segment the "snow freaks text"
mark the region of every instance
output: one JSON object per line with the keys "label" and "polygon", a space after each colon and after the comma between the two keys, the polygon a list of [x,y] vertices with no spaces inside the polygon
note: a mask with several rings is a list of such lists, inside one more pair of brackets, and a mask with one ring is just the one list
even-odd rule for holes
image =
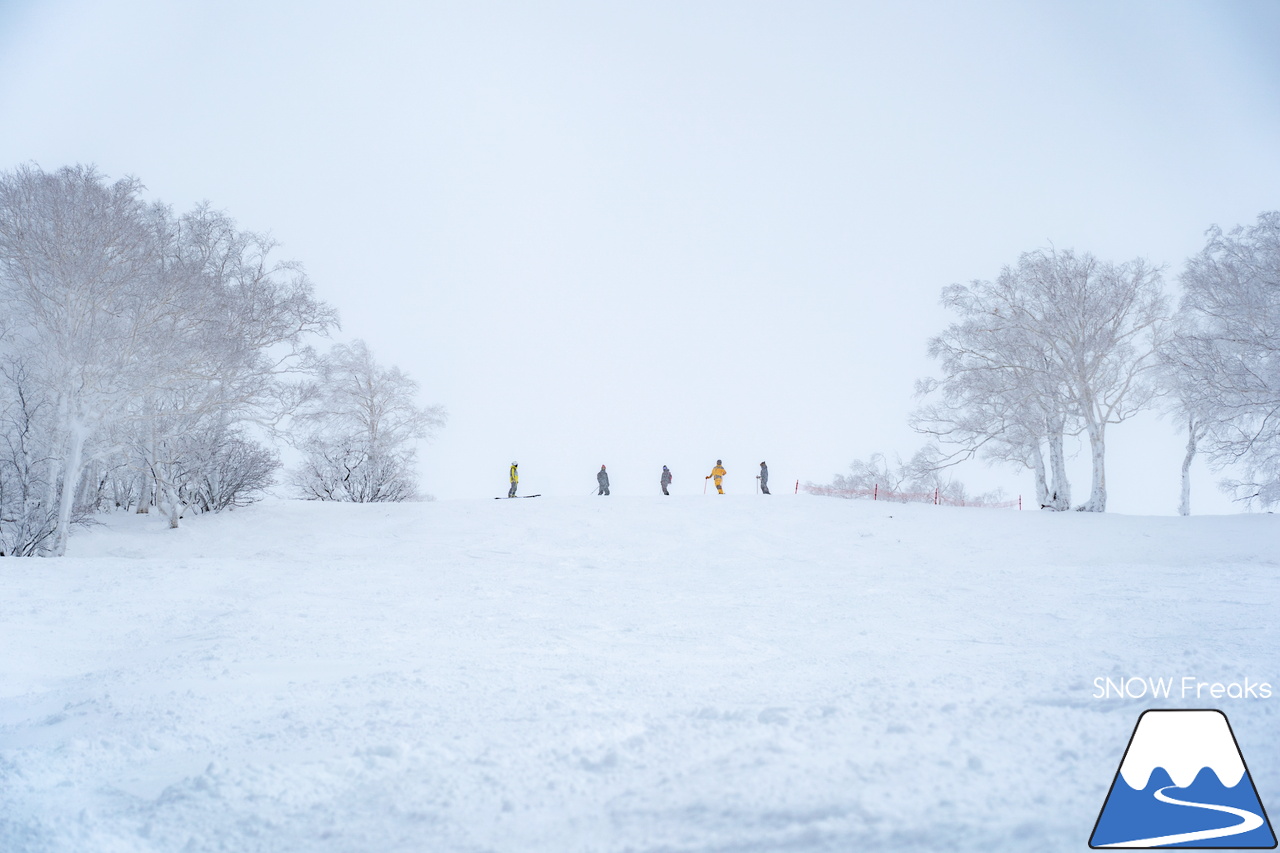
{"label": "snow freaks text", "polygon": [[1092,695],[1093,699],[1267,699],[1272,698],[1273,689],[1270,683],[1253,680],[1247,677],[1240,681],[1221,682],[1215,681],[1206,681],[1194,676],[1170,677],[1134,677],[1125,678],[1098,677],[1093,680],[1094,691]]}

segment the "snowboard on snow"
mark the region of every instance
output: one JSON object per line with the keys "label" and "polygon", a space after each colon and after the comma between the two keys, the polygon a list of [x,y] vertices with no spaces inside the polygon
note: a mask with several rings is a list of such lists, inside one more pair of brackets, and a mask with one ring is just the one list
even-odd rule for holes
{"label": "snowboard on snow", "polygon": [[[539,497],[541,494],[534,494],[532,495],[517,495],[513,497],[517,498],[532,498]],[[510,498],[514,496],[501,496],[494,498],[501,500]]]}

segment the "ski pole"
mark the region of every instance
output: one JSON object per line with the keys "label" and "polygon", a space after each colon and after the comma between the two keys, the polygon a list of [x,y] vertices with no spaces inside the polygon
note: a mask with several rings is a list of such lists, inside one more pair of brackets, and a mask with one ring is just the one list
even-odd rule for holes
{"label": "ski pole", "polygon": [[708,477],[704,479],[704,495],[706,494],[707,486],[707,482],[708,482],[710,478]]}

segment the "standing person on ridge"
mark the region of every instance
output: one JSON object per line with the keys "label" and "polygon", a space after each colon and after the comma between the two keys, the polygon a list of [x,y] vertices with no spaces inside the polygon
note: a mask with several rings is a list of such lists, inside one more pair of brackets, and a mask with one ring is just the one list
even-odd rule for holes
{"label": "standing person on ridge", "polygon": [[602,464],[600,470],[597,474],[597,479],[599,487],[598,495],[610,495],[609,484],[609,478],[606,471],[606,466]]}
{"label": "standing person on ridge", "polygon": [[664,495],[669,495],[668,488],[672,481],[672,475],[667,466],[664,464],[662,471],[660,483]]}
{"label": "standing person on ridge", "polygon": [[767,465],[763,460],[760,464],[760,474],[758,478],[760,481],[760,486],[761,490],[764,495],[769,495],[771,494],[768,488],[768,470]]}
{"label": "standing person on ridge", "polygon": [[717,492],[722,495],[724,494],[722,487],[722,478],[726,475],[726,471],[722,466],[722,460],[718,460],[710,475],[703,479],[713,479]]}
{"label": "standing person on ridge", "polygon": [[518,463],[513,461],[510,467],[509,477],[510,481],[510,488],[507,498],[515,498],[519,479],[518,474]]}

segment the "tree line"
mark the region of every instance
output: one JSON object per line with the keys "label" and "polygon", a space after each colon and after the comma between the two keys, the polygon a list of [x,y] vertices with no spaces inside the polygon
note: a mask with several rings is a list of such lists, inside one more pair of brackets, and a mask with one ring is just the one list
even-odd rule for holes
{"label": "tree line", "polygon": [[1106,509],[1106,428],[1154,407],[1177,419],[1188,435],[1182,466],[1181,514],[1190,513],[1190,466],[1197,453],[1204,453],[1215,470],[1230,472],[1223,486],[1245,504],[1267,506],[1280,502],[1280,211],[1262,213],[1252,226],[1208,229],[1206,246],[1188,261],[1178,278],[1182,293],[1175,309],[1166,291],[1161,270],[1140,259],[1115,264],[1073,250],[1041,249],[1025,253],[995,278],[944,287],[941,302],[957,319],[928,342],[928,354],[939,362],[941,374],[916,383],[923,404],[911,415],[911,426],[948,450],[938,458],[939,467],[976,456],[1032,471],[1039,505],[1056,511],[1072,508],[1072,488],[1066,473],[1064,444],[1067,437],[1086,436],[1091,466],[1089,495],[1074,509],[1099,512]]}
{"label": "tree line", "polygon": [[362,340],[318,351],[313,344],[339,329],[336,311],[321,300],[299,264],[275,258],[277,245],[266,235],[240,229],[228,215],[203,204],[185,213],[142,198],[143,186],[135,177],[110,182],[89,165],[49,171],[24,165],[0,176],[0,555],[62,555],[72,526],[107,508],[163,511],[174,527],[187,512],[220,512],[260,498],[281,467],[276,440],[292,443],[303,462],[287,476],[296,493],[313,499],[365,501],[412,499],[417,493],[413,444],[444,423],[443,409],[417,405],[417,384],[396,368],[379,365]]}

